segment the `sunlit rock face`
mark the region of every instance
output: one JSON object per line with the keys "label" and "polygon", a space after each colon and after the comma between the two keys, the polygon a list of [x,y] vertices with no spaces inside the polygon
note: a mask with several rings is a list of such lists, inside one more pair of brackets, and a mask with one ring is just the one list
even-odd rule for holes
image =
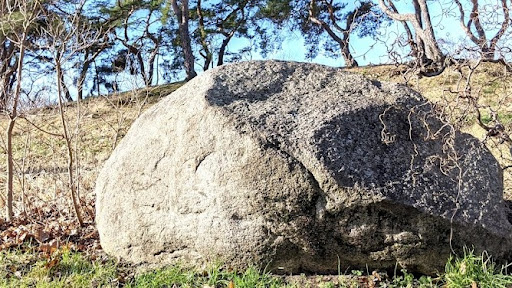
{"label": "sunlit rock face", "polygon": [[502,195],[501,171],[495,159],[474,137],[453,130],[439,119],[432,107],[422,96],[405,86],[368,80],[361,76],[321,65],[272,61],[263,61],[226,65],[200,75],[145,112],[133,125],[105,165],[97,180],[96,218],[102,246],[107,253],[133,262],[163,265],[179,261],[199,266],[210,261],[221,261],[227,266],[240,269],[253,265],[279,272],[307,272],[328,273],[351,268],[394,269],[397,263],[410,271],[431,274],[442,269],[452,250],[459,252],[466,246],[487,251],[497,259],[511,259],[511,229]]}

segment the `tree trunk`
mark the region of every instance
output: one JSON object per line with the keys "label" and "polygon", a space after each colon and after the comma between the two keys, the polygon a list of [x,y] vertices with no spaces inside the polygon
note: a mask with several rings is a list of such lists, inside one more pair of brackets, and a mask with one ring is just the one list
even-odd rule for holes
{"label": "tree trunk", "polygon": [[74,101],[73,100],[70,93],[68,88],[64,81],[64,76],[62,72],[61,71],[60,78],[61,76],[60,82],[61,80],[61,86],[62,90],[64,93],[66,101],[70,102]]}
{"label": "tree trunk", "polygon": [[[389,8],[395,6],[391,4],[388,6],[384,0],[379,0],[379,5],[383,12],[392,19],[398,21],[411,23],[415,33],[417,41],[416,45],[419,53],[423,53],[425,57],[435,62],[442,61],[444,58],[443,54],[440,49],[436,40],[430,18],[430,13],[427,5],[426,0],[414,0],[413,2],[415,10],[414,14],[410,13],[405,14],[399,13],[394,9]],[[392,0],[388,1],[392,4]]]}
{"label": "tree trunk", "polygon": [[0,61],[2,64],[0,68],[1,82],[3,90],[0,93],[0,112],[7,111],[8,107],[7,108],[8,102],[9,94],[12,93],[13,84],[16,77],[14,75],[17,69],[16,65],[12,65],[12,60],[15,53],[15,45],[11,42],[7,43],[7,39],[3,38],[2,41],[3,41],[1,49]]}
{"label": "tree trunk", "polygon": [[421,37],[425,47],[426,56],[430,59],[436,62],[443,61],[444,57],[438,45],[433,28],[430,17],[430,13],[427,5],[426,0],[418,0],[420,8],[421,18],[421,23],[422,33],[418,33]]}
{"label": "tree trunk", "polygon": [[148,86],[150,86],[153,84],[154,74],[155,59],[158,54],[159,47],[157,46],[152,52],[149,57],[148,62],[148,82]]}
{"label": "tree trunk", "polygon": [[80,74],[77,83],[77,100],[83,100],[83,86],[85,82],[88,70],[91,62],[87,60],[89,56],[89,52],[90,51],[86,50],[84,56],[84,60],[82,65],[81,66]]}
{"label": "tree trunk", "polygon": [[211,63],[213,59],[213,54],[210,50],[208,46],[207,39],[207,33],[205,29],[204,21],[204,17],[202,11],[201,4],[201,0],[197,0],[197,6],[196,10],[198,17],[198,21],[199,27],[198,25],[201,46],[204,51],[201,55],[204,59],[203,70],[204,71],[208,70]]}
{"label": "tree trunk", "polygon": [[[459,9],[459,21],[462,28],[465,33],[472,42],[479,47],[482,60],[487,61],[491,61],[495,59],[496,55],[496,47],[498,42],[509,28],[510,22],[510,17],[508,3],[506,0],[501,0],[501,9],[503,14],[503,18],[501,21],[501,26],[492,39],[488,41],[484,28],[480,21],[480,13],[478,0],[471,0],[472,5],[472,9],[469,15],[467,23],[466,20],[466,14],[464,10],[464,5],[458,0],[453,0]],[[496,6],[494,10],[499,10]],[[494,24],[498,24],[497,20]]]}
{"label": "tree trunk", "polygon": [[[339,43],[341,51],[342,56],[344,59],[346,67],[358,67],[359,65],[357,61],[354,58],[350,50],[350,35],[352,31],[352,25],[356,19],[357,11],[352,11],[348,16],[346,20],[346,24],[343,30],[337,23],[335,27],[338,27],[338,30],[342,30],[343,38],[341,43]],[[330,19],[335,19],[333,14]]]}
{"label": "tree trunk", "polygon": [[415,54],[417,68],[419,68],[419,73],[425,76],[433,76],[438,75],[443,72],[446,66],[444,62],[445,61],[445,57],[438,45],[430,18],[430,14],[426,0],[413,0],[414,13],[399,13],[396,9],[393,0],[379,0],[379,5],[381,9],[387,16],[396,21],[401,21],[405,26],[409,22],[412,26],[416,37],[415,44],[411,43],[411,48]]}
{"label": "tree trunk", "polygon": [[177,0],[171,0],[173,10],[176,15],[179,25],[179,32],[184,59],[184,66],[186,74],[186,81],[190,80],[198,75],[195,71],[194,66],[195,61],[191,45],[190,35],[189,30],[189,4],[188,0],[182,0],[179,5]]}
{"label": "tree trunk", "polygon": [[[144,64],[145,62],[142,56],[142,51],[141,53],[140,49],[137,49],[135,55],[137,59],[138,65],[140,69],[140,74],[143,79],[145,86],[148,87],[151,85],[151,81],[152,81],[146,72],[146,70]],[[150,73],[151,75],[153,74],[151,73]]]}
{"label": "tree trunk", "polygon": [[15,122],[18,116],[17,111],[19,100],[21,92],[21,84],[23,68],[23,64],[25,53],[25,48],[26,32],[23,32],[21,36],[20,41],[19,57],[17,61],[17,68],[16,73],[17,79],[16,86],[13,97],[12,111],[9,115],[10,120],[8,126],[6,133],[7,141],[7,152],[6,150],[7,158],[7,172],[6,195],[6,220],[11,222],[14,215],[13,210],[13,189],[14,167],[13,155],[12,146],[13,130],[15,125]]}
{"label": "tree trunk", "polygon": [[354,59],[349,49],[349,45],[345,45],[341,47],[341,50],[342,56],[345,62],[345,66],[350,68],[359,66],[358,62]]}
{"label": "tree trunk", "polygon": [[6,221],[11,222],[14,215],[13,210],[13,186],[14,166],[12,146],[13,130],[15,124],[16,118],[10,118],[8,126],[6,133],[7,143],[6,151],[7,155],[7,172],[6,195]]}
{"label": "tree trunk", "polygon": [[316,14],[316,0],[311,0],[309,7],[309,20],[313,23],[319,26],[336,42],[337,42],[340,48],[340,51],[345,62],[345,67],[358,67],[358,62],[354,58],[349,48],[351,28],[351,25],[354,20],[352,16],[348,16],[346,22],[347,20],[346,28],[341,28],[335,21],[335,16],[331,15],[331,20],[334,27],[339,33],[343,34],[343,38],[337,35],[335,31],[331,27],[328,23],[318,18]]}
{"label": "tree trunk", "polygon": [[231,37],[228,37],[224,39],[220,47],[218,54],[217,66],[220,66],[224,64],[224,57],[228,43],[230,42]]}
{"label": "tree trunk", "polygon": [[[154,36],[148,31],[149,29],[147,28],[146,32],[148,36],[154,44],[154,48],[151,52],[148,59],[148,81],[149,85],[153,84],[155,69],[154,71],[155,63],[156,59],[160,49],[161,41],[159,37],[158,38]],[[156,77],[158,83],[158,73]]]}

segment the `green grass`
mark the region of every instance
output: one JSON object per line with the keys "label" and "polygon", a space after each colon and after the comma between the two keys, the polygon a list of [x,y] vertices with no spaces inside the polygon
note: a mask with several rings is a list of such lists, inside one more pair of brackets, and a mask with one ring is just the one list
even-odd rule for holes
{"label": "green grass", "polygon": [[393,288],[402,288],[400,287],[410,288],[414,287],[427,288],[439,287],[437,283],[440,282],[440,279],[434,280],[429,276],[421,276],[418,278],[414,277],[414,275],[410,273],[405,269],[402,269],[400,274],[395,273],[395,274],[386,287]]}
{"label": "green grass", "polygon": [[[500,113],[499,115],[498,113],[498,118],[501,123],[506,125],[512,123],[512,113]],[[490,114],[488,113],[483,113],[482,118],[482,122],[485,124],[489,124],[491,121],[492,120]]]}
{"label": "green grass", "polygon": [[214,265],[204,271],[188,269],[178,265],[150,271],[127,279],[123,276],[123,272],[119,264],[112,260],[104,261],[87,259],[83,254],[64,249],[57,251],[50,257],[45,256],[32,249],[5,251],[0,252],[0,287],[115,287],[119,286],[128,287],[228,287],[232,285],[236,287],[287,287],[281,279],[266,273],[262,273],[253,267],[241,272],[223,270],[220,265]]}
{"label": "green grass", "polygon": [[229,286],[240,288],[245,287],[250,288],[267,287],[271,288],[276,287],[286,287],[282,280],[267,273],[262,273],[254,268],[250,268],[240,273],[236,271],[230,271],[222,270],[220,265],[215,265],[202,272],[194,270],[182,268],[181,266],[173,266],[153,271],[137,276],[132,283],[128,283],[127,287],[231,287]]}
{"label": "green grass", "polygon": [[446,283],[446,288],[458,288],[471,287],[475,283],[480,288],[504,288],[512,286],[512,275],[507,275],[506,270],[507,266],[503,266],[499,269],[489,256],[485,254],[485,253],[479,256],[474,254],[472,250],[465,250],[463,258],[451,258],[446,265],[444,278]]}
{"label": "green grass", "polygon": [[64,249],[53,254],[52,256],[47,258],[35,251],[2,251],[0,254],[0,287],[107,287],[114,283],[117,278],[117,268],[115,262],[109,261],[102,263],[98,261],[91,261],[81,254]]}
{"label": "green grass", "polygon": [[[367,287],[373,277],[357,270],[352,271],[351,275],[338,275],[339,281],[320,281],[321,277],[311,276],[299,284],[291,282],[287,283],[284,277],[274,275],[251,268],[244,271],[236,271],[222,268],[222,265],[213,265],[204,270],[189,269],[182,265],[170,266],[161,269],[151,270],[135,275],[135,268],[124,267],[114,260],[93,260],[87,257],[82,253],[73,252],[68,249],[60,249],[50,257],[42,254],[33,249],[26,249],[20,250],[0,251],[0,287],[184,287],[198,287],[202,288],[219,287],[254,288],[262,287]],[[486,254],[476,255],[470,250],[466,250],[462,258],[452,258],[447,262],[445,272],[435,278],[426,276],[416,277],[405,269],[395,272],[391,278],[385,276],[372,287],[402,288],[421,287],[419,288],[436,287],[457,288],[470,287],[489,288],[512,287],[512,275],[507,274],[506,266],[498,267]]]}

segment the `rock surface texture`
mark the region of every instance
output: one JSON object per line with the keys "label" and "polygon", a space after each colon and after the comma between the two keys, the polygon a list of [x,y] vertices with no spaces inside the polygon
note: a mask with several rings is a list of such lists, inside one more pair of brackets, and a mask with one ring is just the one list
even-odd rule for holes
{"label": "rock surface texture", "polygon": [[495,159],[475,138],[455,131],[441,121],[432,106],[417,93],[404,86],[367,80],[361,76],[314,64],[267,61],[226,65],[200,75],[144,113],[134,124],[106,163],[97,180],[96,219],[102,246],[107,253],[133,262],[163,265],[179,261],[199,266],[214,259],[234,268],[243,268],[252,265],[284,272],[304,271],[326,273],[355,268],[393,269],[397,263],[410,271],[430,274],[442,269],[452,250],[460,253],[465,245],[478,251],[485,249],[498,260],[512,259],[511,225],[502,195],[501,170]]}

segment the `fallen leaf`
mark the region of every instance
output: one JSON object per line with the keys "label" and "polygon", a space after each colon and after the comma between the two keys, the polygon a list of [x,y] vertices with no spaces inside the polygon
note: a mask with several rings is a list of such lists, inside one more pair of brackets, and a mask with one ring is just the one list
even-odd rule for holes
{"label": "fallen leaf", "polygon": [[358,276],[358,282],[364,286],[362,287],[369,287],[371,282],[373,285],[373,281],[371,281],[367,278],[369,277],[364,276],[360,276],[359,278]]}
{"label": "fallen leaf", "polygon": [[471,285],[471,288],[478,288],[478,286],[476,282],[474,280]]}
{"label": "fallen leaf", "polygon": [[379,273],[377,271],[373,271],[372,274],[372,276],[375,278],[372,280],[377,281],[381,282],[379,281],[381,281],[381,277]]}
{"label": "fallen leaf", "polygon": [[37,242],[38,242],[41,244],[45,242],[50,239],[50,234],[41,227],[38,227],[36,231],[34,232],[34,236]]}
{"label": "fallen leaf", "polygon": [[27,231],[21,231],[19,235],[18,233],[17,242],[20,244],[26,239],[29,234],[29,232]]}
{"label": "fallen leaf", "polygon": [[45,265],[46,268],[50,269],[57,265],[60,261],[60,259],[56,257],[56,258],[53,259],[47,263]]}
{"label": "fallen leaf", "polygon": [[235,285],[233,281],[230,281],[228,285],[228,288],[235,288]]}
{"label": "fallen leaf", "polygon": [[2,237],[2,239],[6,242],[11,238],[12,238],[16,235],[14,231],[12,229],[8,229],[6,230],[1,233],[0,232],[0,237]]}
{"label": "fallen leaf", "polygon": [[48,243],[42,244],[39,247],[40,251],[47,255],[47,256],[51,256],[54,252],[58,250],[59,246],[59,241],[55,239]]}
{"label": "fallen leaf", "polygon": [[96,229],[95,230],[88,234],[83,237],[83,239],[97,238],[99,235]]}

